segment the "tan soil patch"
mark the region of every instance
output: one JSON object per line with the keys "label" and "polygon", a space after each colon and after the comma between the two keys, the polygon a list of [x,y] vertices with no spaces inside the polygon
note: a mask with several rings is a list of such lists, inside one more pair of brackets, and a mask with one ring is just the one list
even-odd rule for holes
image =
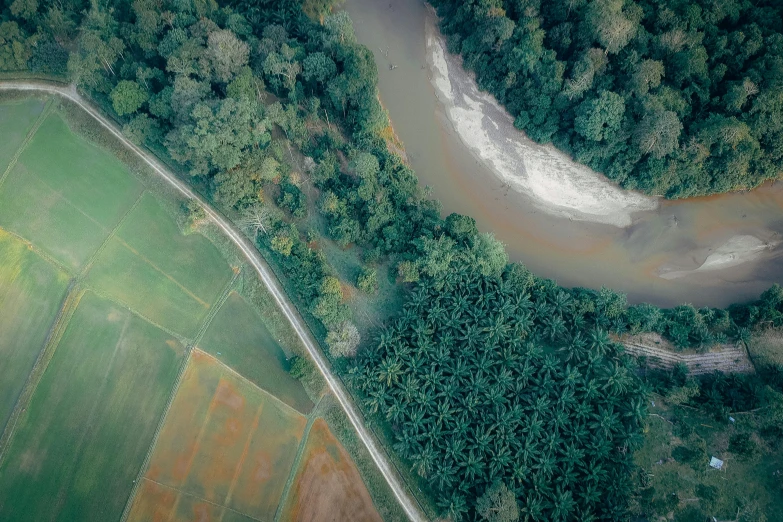
{"label": "tan soil patch", "polygon": [[341,522],[351,520],[366,522],[383,522],[374,506],[371,498],[353,462],[331,432],[323,419],[317,419],[313,425],[297,476],[295,485],[290,493],[282,520],[302,522]]}

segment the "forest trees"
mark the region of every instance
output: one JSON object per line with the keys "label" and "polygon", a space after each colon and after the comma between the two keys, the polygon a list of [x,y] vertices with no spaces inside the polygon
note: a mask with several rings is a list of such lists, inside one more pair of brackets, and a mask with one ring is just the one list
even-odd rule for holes
{"label": "forest trees", "polygon": [[752,188],[769,179],[779,179],[783,171],[783,30],[781,4],[773,0],[747,2],[728,0],[716,4],[709,0],[553,0],[434,0],[451,51],[463,54],[466,66],[475,70],[479,85],[494,94],[515,117],[515,125],[539,142],[552,142],[578,160],[614,179],[624,187],[675,198]]}

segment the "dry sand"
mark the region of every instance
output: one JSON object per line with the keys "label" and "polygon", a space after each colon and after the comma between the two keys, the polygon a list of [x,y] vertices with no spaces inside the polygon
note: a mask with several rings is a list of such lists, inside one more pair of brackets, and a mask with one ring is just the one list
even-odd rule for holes
{"label": "dry sand", "polygon": [[552,146],[535,143],[514,127],[512,118],[490,94],[480,91],[472,75],[462,68],[460,58],[447,53],[444,38],[439,34],[434,14],[427,18],[426,27],[427,57],[432,74],[431,81],[455,131],[472,154],[515,190],[528,196],[536,207],[552,214],[572,219],[625,227],[631,225],[633,212],[656,209],[657,199],[622,189],[597,172],[575,162]]}
{"label": "dry sand", "polygon": [[659,272],[659,276],[665,279],[676,279],[693,273],[720,270],[737,266],[758,259],[766,251],[771,250],[780,243],[776,241],[766,242],[753,235],[737,235],[732,237],[713,251],[694,269],[678,270],[668,267],[662,267]]}

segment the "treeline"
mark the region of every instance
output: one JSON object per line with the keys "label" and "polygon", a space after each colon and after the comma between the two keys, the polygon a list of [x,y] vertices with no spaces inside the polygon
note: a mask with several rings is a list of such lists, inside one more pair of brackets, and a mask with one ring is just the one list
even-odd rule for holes
{"label": "treeline", "polygon": [[676,198],[746,189],[780,177],[783,154],[783,12],[777,0],[744,1],[735,0],[434,0],[450,50],[463,56],[465,66],[475,72],[480,87],[492,93],[515,117],[515,126],[540,143],[549,142],[629,189]]}

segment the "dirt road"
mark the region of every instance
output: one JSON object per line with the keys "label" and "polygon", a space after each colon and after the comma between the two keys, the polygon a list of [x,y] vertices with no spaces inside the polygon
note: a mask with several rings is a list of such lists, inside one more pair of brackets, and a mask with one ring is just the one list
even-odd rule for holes
{"label": "dirt road", "polygon": [[416,522],[428,520],[416,504],[405,491],[397,474],[379,448],[377,442],[369,433],[350,396],[336,376],[331,371],[329,365],[308,329],[281,288],[277,280],[257,250],[232,223],[218,213],[203,199],[153,156],[127,139],[112,121],[106,118],[78,93],[74,86],[61,86],[40,81],[10,81],[0,81],[0,90],[33,91],[56,94],[68,99],[79,106],[126,146],[140,157],[154,171],[186,197],[196,200],[203,206],[208,216],[243,253],[248,261],[254,268],[297,334],[346,414],[351,423],[410,520]]}

